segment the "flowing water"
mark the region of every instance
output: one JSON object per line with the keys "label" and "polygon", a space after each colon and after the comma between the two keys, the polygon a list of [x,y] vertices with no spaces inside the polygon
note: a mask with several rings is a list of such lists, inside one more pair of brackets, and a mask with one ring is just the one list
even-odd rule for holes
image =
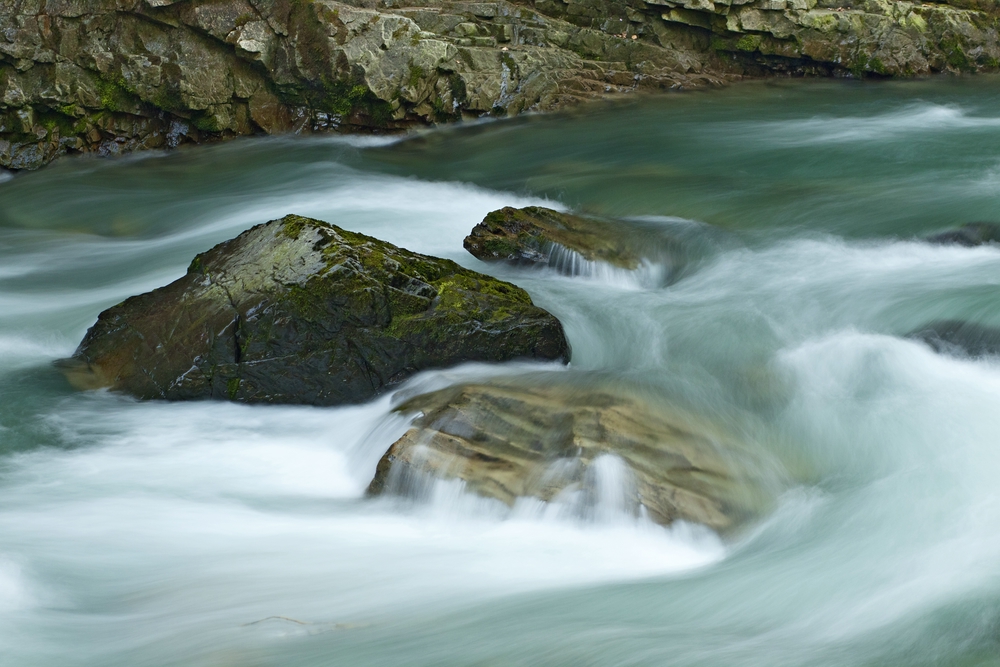
{"label": "flowing water", "polygon": [[[799,82],[756,84],[420,133],[405,140],[318,138],[254,140],[116,160],[72,159],[0,182],[0,664],[14,667],[423,665],[711,666],[1000,665],[1000,361],[943,356],[904,335],[932,320],[957,319],[1000,325],[1000,249],[930,245],[918,237],[966,222],[1000,219],[1000,79],[979,77],[902,83]],[[427,497],[366,499],[363,492],[382,453],[407,427],[388,394],[366,405],[331,409],[199,403],[140,403],[110,393],[74,393],[50,363],[69,354],[102,308],[180,277],[193,255],[253,225],[292,212],[310,215],[515,281],[565,323],[575,358],[565,371],[542,365],[472,366],[420,375],[407,391],[487,376],[551,370],[582,382],[596,375],[651,392],[723,425],[777,462],[787,474],[775,511],[749,531],[725,540],[695,526],[660,527],[619,511],[627,474],[613,457],[596,466],[594,511],[568,512],[525,501],[512,509],[464,494],[460,483],[437,483]],[[631,275],[563,260],[563,272],[486,266],[462,251],[462,238],[490,209],[537,204],[623,218],[674,239],[667,257]]]}

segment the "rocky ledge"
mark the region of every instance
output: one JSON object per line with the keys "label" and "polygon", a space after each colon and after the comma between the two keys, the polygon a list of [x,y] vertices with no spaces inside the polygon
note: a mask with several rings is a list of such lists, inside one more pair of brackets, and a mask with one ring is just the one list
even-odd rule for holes
{"label": "rocky ledge", "polygon": [[533,304],[527,293],[513,285],[463,268],[452,261],[421,255],[327,223],[294,215],[256,226],[196,257],[183,277],[165,287],[129,299],[101,313],[72,358],[60,364],[72,383],[81,388],[108,387],[140,398],[179,400],[211,398],[241,401],[325,405],[362,402],[416,372],[471,361],[497,362],[515,359],[569,360],[569,347],[559,320]]}
{"label": "rocky ledge", "polygon": [[950,0],[946,4],[880,0],[526,0],[486,2],[439,0],[95,0],[5,0],[0,8],[0,167],[32,170],[67,152],[119,153],[245,135],[356,129],[391,132],[417,124],[557,108],[583,100],[642,89],[689,87],[777,73],[867,76],[907,76],[932,72],[996,70],[1000,61],[996,4],[990,0]]}
{"label": "rocky ledge", "polygon": [[[463,479],[470,491],[511,504],[523,496],[549,501],[557,498],[585,512],[600,500],[603,473],[616,476],[608,485],[624,495],[616,503],[622,512],[644,513],[661,525],[683,520],[703,524],[726,534],[759,516],[771,505],[781,477],[760,453],[714,427],[671,406],[650,402],[621,388],[583,387],[534,376],[527,381],[507,380],[484,384],[460,385],[410,399],[398,408],[402,413],[419,413],[411,428],[383,455],[368,493],[410,493],[427,478]],[[601,471],[601,460],[609,470]]]}

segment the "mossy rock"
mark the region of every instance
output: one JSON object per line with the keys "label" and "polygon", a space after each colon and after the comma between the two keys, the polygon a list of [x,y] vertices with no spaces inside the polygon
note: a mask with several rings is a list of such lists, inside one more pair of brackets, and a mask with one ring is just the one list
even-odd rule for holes
{"label": "mossy rock", "polygon": [[636,269],[643,257],[642,245],[627,232],[621,223],[573,215],[542,207],[528,207],[520,208],[506,207],[487,214],[483,221],[476,225],[464,241],[464,248],[483,261],[504,261],[522,264],[549,264],[553,255],[561,248],[573,251],[590,261],[601,261],[621,268]]}
{"label": "mossy rock", "polygon": [[82,388],[106,387],[145,399],[189,400],[210,398],[249,402],[326,405],[362,402],[419,371],[471,361],[500,362],[515,359],[568,360],[570,351],[562,326],[553,315],[533,305],[528,294],[516,286],[463,268],[451,261],[423,255],[320,221],[292,215],[254,227],[196,257],[183,277],[165,287],[129,299],[101,313],[72,358],[60,364],[73,384]]}
{"label": "mossy rock", "polygon": [[610,454],[628,471],[621,478],[625,512],[643,513],[661,525],[681,520],[703,524],[723,534],[731,533],[769,511],[783,483],[784,473],[763,452],[738,440],[719,427],[673,406],[611,386],[571,384],[568,380],[534,377],[495,380],[488,384],[464,384],[412,398],[397,408],[400,412],[418,414],[411,428],[382,456],[368,494],[413,493],[429,478],[462,479],[469,491],[512,505],[520,497],[535,497],[545,501],[573,496],[586,498],[600,492],[594,462]]}

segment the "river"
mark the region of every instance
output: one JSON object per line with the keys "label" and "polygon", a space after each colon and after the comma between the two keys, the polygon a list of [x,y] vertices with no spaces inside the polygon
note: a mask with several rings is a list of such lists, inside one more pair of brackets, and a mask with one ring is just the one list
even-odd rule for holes
{"label": "river", "polygon": [[[904,335],[934,320],[959,319],[1000,326],[1000,248],[931,245],[918,237],[968,222],[1000,218],[1000,79],[984,76],[894,83],[775,81],[587,107],[561,115],[516,118],[419,132],[407,138],[329,137],[259,139],[116,159],[71,159],[0,182],[0,664],[13,667],[591,666],[1000,666],[1000,361],[942,356]],[[565,323],[574,359],[566,377],[602,376],[645,387],[740,434],[789,473],[773,513],[744,533],[725,540],[696,525],[661,526],[612,513],[586,518],[528,504],[510,509],[464,494],[459,483],[440,483],[429,497],[366,499],[363,493],[381,454],[407,427],[391,410],[392,395],[349,408],[248,406],[220,403],[140,403],[118,395],[71,390],[51,363],[70,354],[101,309],[180,277],[195,253],[286,212],[312,216],[516,282]],[[483,264],[462,250],[462,238],[491,209],[534,204],[627,219],[678,238],[669,262],[643,274],[604,272],[576,276]],[[410,388],[540,369],[535,365],[465,367],[420,375]]]}

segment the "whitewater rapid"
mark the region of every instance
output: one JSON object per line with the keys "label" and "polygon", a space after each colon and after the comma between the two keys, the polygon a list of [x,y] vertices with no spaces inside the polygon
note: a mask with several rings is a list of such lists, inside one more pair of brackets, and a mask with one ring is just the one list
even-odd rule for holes
{"label": "whitewater rapid", "polygon": [[[120,161],[72,160],[0,183],[0,663],[20,667],[410,665],[739,665],[744,666],[995,665],[1000,651],[1000,360],[939,355],[907,334],[937,319],[1000,323],[1000,249],[930,245],[920,236],[978,218],[1000,202],[991,178],[1000,125],[988,109],[1000,94],[932,82],[921,88],[758,87],[603,110],[594,117],[534,119],[432,133],[405,141],[265,140]],[[562,320],[573,348],[572,365],[475,365],[427,373],[365,405],[337,408],[141,402],[105,392],[74,393],[50,364],[70,354],[102,308],[180,277],[195,254],[251,226],[288,213],[309,215],[514,281]],[[661,527],[628,512],[621,498],[629,477],[613,457],[600,462],[596,505],[520,501],[512,508],[467,494],[459,482],[440,482],[418,497],[367,498],[365,492],[379,458],[409,424],[391,409],[406,395],[502,374],[516,379],[543,369],[584,385],[595,377],[648,391],[732,432],[785,472],[774,512],[748,530],[725,540],[698,526]],[[563,257],[543,270],[481,264],[462,249],[462,239],[488,211],[507,206],[537,205],[614,214],[677,238],[669,259],[630,273]],[[729,152],[712,153],[724,134],[753,137]]]}

